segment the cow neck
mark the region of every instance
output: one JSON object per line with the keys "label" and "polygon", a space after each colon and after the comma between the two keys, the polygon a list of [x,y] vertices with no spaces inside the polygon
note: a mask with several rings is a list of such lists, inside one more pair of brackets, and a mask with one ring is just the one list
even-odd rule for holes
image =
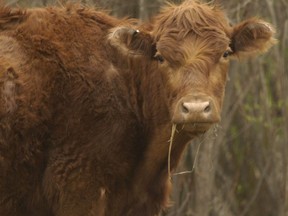
{"label": "cow neck", "polygon": [[[161,206],[166,205],[168,201],[170,184],[168,173],[168,160],[169,142],[171,135],[172,124],[170,118],[167,102],[167,86],[165,83],[166,78],[163,75],[158,69],[156,63],[152,62],[149,66],[145,65],[143,60],[135,65],[130,72],[129,89],[130,95],[136,105],[135,109],[143,124],[146,130],[147,141],[144,155],[135,173],[133,186],[134,194],[138,200],[147,197],[147,200],[143,200],[143,203],[148,202],[153,197],[157,197],[152,201]],[[191,138],[186,135],[181,133],[181,128],[177,128],[173,142],[173,147],[171,153],[171,169],[174,170],[177,165],[187,143]],[[137,197],[137,194],[147,194],[147,196]]]}
{"label": "cow neck", "polygon": [[146,57],[142,56],[140,57],[130,58],[127,63],[127,58],[120,62],[116,67],[121,68],[122,77],[125,81],[125,83],[129,97],[129,105],[133,112],[137,117],[138,121],[147,132],[151,129],[152,131],[156,127],[166,124],[170,124],[170,118],[164,88],[161,75],[157,69],[157,64],[152,60]]}

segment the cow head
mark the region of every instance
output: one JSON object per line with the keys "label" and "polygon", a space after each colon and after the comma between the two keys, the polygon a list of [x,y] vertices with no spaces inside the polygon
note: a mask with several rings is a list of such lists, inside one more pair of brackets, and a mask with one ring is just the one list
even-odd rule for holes
{"label": "cow head", "polygon": [[128,53],[144,55],[152,58],[150,64],[157,64],[157,70],[162,73],[166,88],[167,102],[172,123],[183,125],[183,129],[193,134],[204,133],[211,125],[220,121],[220,116],[227,76],[229,60],[235,58],[239,58],[253,56],[259,53],[263,53],[275,43],[275,39],[273,37],[274,31],[270,24],[255,18],[244,21],[234,26],[230,25],[224,13],[220,8],[195,1],[186,1],[180,5],[169,5],[156,17],[152,23],[152,30],[145,33],[129,27],[119,27],[113,30],[110,36],[111,43],[124,53]]}

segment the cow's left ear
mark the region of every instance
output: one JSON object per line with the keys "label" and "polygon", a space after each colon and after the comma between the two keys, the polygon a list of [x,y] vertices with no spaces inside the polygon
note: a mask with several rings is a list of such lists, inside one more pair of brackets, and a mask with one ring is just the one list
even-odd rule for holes
{"label": "cow's left ear", "polygon": [[231,48],[234,54],[240,57],[253,55],[266,52],[272,45],[276,43],[277,40],[274,37],[275,31],[271,24],[261,20],[254,18],[242,22],[237,25],[233,28],[231,43]]}
{"label": "cow's left ear", "polygon": [[108,37],[108,39],[111,45],[123,54],[133,56],[144,55],[149,57],[153,57],[155,54],[155,45],[153,44],[153,40],[151,35],[147,32],[140,30],[134,29],[130,27],[122,26],[120,26],[112,29]]}

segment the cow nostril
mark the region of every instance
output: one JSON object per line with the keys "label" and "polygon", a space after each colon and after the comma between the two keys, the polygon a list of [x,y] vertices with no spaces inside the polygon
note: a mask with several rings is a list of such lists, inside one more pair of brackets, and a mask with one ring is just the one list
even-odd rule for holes
{"label": "cow nostril", "polygon": [[183,114],[196,113],[210,113],[212,109],[212,107],[209,101],[205,101],[207,102],[183,102],[181,105],[181,111]]}
{"label": "cow nostril", "polygon": [[179,102],[176,105],[174,112],[173,119],[172,121],[178,123],[189,123],[187,124],[194,123],[200,123],[198,122],[211,123],[218,122],[220,119],[219,115],[216,109],[215,110],[215,105],[213,100],[209,98],[197,99],[199,98],[189,98],[189,97],[184,101],[183,99]]}
{"label": "cow nostril", "polygon": [[182,106],[182,112],[185,113],[189,113],[189,108],[185,106],[185,102],[184,104],[183,102],[181,108]]}
{"label": "cow nostril", "polygon": [[210,103],[204,108],[204,112],[206,113],[210,112],[211,108]]}

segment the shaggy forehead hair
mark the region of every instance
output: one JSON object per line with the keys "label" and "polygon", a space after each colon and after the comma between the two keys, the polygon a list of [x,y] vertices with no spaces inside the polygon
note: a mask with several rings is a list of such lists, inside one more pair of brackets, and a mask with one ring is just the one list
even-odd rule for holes
{"label": "shaggy forehead hair", "polygon": [[180,6],[172,3],[168,3],[167,7],[164,7],[159,15],[155,19],[155,30],[154,35],[156,36],[156,40],[166,31],[177,33],[177,39],[182,40],[190,31],[200,36],[204,36],[207,31],[217,34],[217,36],[226,36],[230,34],[230,28],[227,19],[225,15],[219,6],[215,5],[199,3],[199,1],[193,0],[182,3]]}
{"label": "shaggy forehead hair", "polygon": [[[157,47],[160,51],[164,46],[167,51],[170,49],[174,51],[173,61],[177,61],[177,57],[174,52],[178,50],[179,59],[183,59],[183,50],[179,49],[180,46],[179,41],[183,41],[188,35],[190,36],[197,37],[197,41],[201,44],[201,50],[205,49],[205,53],[217,53],[225,50],[230,42],[231,29],[225,15],[219,6],[208,4],[199,3],[197,0],[183,2],[181,6],[169,3],[167,7],[164,7],[159,15],[155,17],[153,34],[155,38],[155,43],[160,42]],[[196,42],[196,38],[192,41]]]}

